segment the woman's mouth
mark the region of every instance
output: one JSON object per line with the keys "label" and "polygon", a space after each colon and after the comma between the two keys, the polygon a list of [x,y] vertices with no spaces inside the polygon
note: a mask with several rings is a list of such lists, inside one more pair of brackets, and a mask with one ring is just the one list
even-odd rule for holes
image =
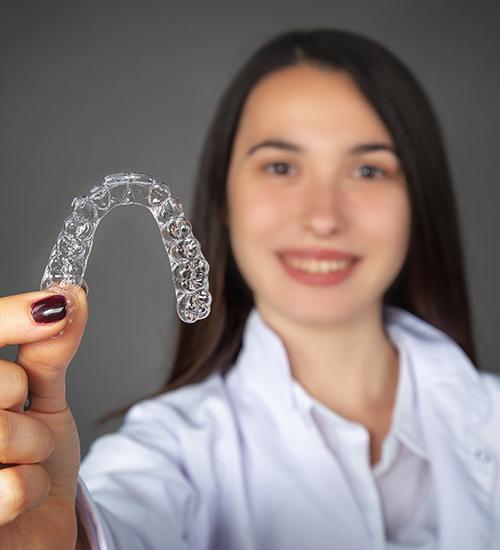
{"label": "woman's mouth", "polygon": [[359,258],[351,258],[339,260],[328,260],[322,259],[283,255],[279,255],[280,260],[286,271],[292,278],[306,284],[319,285],[329,285],[338,283],[346,279],[353,271],[359,262]]}

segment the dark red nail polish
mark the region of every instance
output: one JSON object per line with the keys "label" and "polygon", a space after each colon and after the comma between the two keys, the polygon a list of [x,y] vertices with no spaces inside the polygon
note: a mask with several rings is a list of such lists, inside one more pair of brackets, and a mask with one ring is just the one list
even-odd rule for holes
{"label": "dark red nail polish", "polygon": [[51,295],[36,302],[31,305],[31,311],[33,319],[38,323],[50,323],[58,321],[64,318],[67,314],[66,303],[66,298],[62,295]]}

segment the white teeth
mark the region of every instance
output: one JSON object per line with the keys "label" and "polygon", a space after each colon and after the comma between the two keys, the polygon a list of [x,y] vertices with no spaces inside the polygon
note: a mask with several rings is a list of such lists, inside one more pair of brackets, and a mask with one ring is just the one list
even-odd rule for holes
{"label": "white teeth", "polygon": [[296,257],[285,257],[284,260],[293,267],[300,270],[315,273],[326,273],[340,271],[344,269],[353,262],[350,260],[327,260],[303,259]]}

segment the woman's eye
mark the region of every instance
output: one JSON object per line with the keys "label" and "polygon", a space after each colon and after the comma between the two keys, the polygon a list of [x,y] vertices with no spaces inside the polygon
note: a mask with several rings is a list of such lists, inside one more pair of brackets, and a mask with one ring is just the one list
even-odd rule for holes
{"label": "woman's eye", "polygon": [[373,179],[373,174],[377,175],[377,174],[381,177],[385,175],[386,175],[385,171],[377,167],[370,165],[364,165],[359,168],[360,174],[361,172],[361,177],[366,177],[369,179]]}
{"label": "woman's eye", "polygon": [[289,163],[283,162],[274,162],[276,163],[272,163],[265,165],[264,170],[269,173],[273,174],[284,175],[289,174],[290,172],[291,167]]}

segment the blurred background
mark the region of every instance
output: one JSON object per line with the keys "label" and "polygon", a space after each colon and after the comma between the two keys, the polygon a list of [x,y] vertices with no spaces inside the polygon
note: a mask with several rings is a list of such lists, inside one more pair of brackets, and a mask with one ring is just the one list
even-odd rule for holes
{"label": "blurred background", "polygon": [[[500,179],[496,165],[500,135],[500,72],[498,68],[500,3],[490,2],[380,0],[376,2],[327,0],[303,2],[284,0],[243,2],[61,1],[1,1],[0,7],[0,296],[38,290],[48,257],[75,195],[85,194],[107,174],[126,171],[146,172],[169,184],[181,200],[189,218],[194,176],[203,138],[219,96],[241,63],[264,41],[284,29],[329,26],[363,33],[387,46],[417,75],[433,101],[441,122],[452,167],[462,219],[473,306],[475,330],[482,369],[500,372],[499,306],[500,257],[496,241],[500,231]],[[85,277],[89,285],[90,318],[82,342],[68,372],[68,399],[79,426],[83,456],[96,436],[117,429],[121,418],[96,426],[97,417],[159,387],[167,375],[176,324],[175,299],[168,261],[155,220],[143,207],[133,205],[116,209],[99,224]],[[0,357],[15,361],[17,347],[0,349]]]}

